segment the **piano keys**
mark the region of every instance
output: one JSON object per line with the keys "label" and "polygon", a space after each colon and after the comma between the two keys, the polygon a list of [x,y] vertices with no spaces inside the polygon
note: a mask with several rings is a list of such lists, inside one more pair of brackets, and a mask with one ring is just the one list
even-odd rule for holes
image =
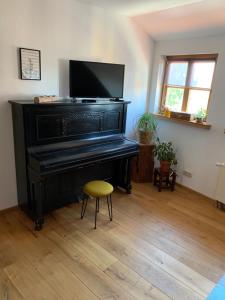
{"label": "piano keys", "polygon": [[11,101],[13,122],[15,154],[18,198],[18,204],[34,221],[36,230],[40,230],[44,222],[44,214],[63,206],[81,200],[84,196],[82,190],[83,185],[88,181],[96,179],[108,181],[114,185],[123,188],[127,193],[131,193],[130,165],[131,159],[138,154],[138,144],[134,141],[128,139],[124,136],[125,132],[127,108],[129,101],[99,101],[90,103],[86,102],[73,102],[69,100],[63,100],[52,103],[37,104],[32,101]]}

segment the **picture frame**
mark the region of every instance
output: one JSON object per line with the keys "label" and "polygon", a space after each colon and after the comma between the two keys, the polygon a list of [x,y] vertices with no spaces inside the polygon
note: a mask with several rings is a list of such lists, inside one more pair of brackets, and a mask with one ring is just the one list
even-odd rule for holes
{"label": "picture frame", "polygon": [[20,78],[23,80],[41,80],[41,52],[40,50],[25,48],[19,48],[20,66]]}

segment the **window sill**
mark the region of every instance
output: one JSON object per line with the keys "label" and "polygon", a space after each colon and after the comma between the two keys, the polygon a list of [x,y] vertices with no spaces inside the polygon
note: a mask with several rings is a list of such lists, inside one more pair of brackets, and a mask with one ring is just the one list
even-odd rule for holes
{"label": "window sill", "polygon": [[210,129],[212,125],[210,124],[205,123],[207,122],[202,123],[198,123],[195,121],[190,121],[179,119],[166,117],[160,114],[154,114],[154,115],[156,118],[172,122],[178,123],[184,125],[188,125],[194,127],[205,129]]}

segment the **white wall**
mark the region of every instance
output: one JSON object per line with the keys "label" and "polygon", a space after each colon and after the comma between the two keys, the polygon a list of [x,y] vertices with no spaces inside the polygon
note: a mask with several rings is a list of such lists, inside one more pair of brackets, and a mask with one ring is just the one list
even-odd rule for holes
{"label": "white wall", "polygon": [[[122,63],[126,64],[125,81],[125,91],[124,98],[132,100],[128,113],[127,134],[132,136],[135,117],[144,111],[146,102],[150,60],[152,51],[152,44],[147,35],[140,31],[128,18],[113,14],[93,6],[87,6],[73,0],[1,0],[0,5],[0,64],[1,68],[0,77],[0,195],[0,209],[16,205],[17,201],[12,126],[10,106],[7,101],[11,99],[31,99],[34,95],[49,94],[58,94],[64,97],[69,96],[68,71],[68,59],[75,59]],[[23,81],[18,78],[18,62],[17,47],[40,49],[42,58],[42,81]]]}
{"label": "white wall", "polygon": [[[225,36],[214,36],[216,37],[201,38],[180,40],[162,41],[157,42],[155,46],[154,65],[151,85],[150,102],[150,111],[157,111],[161,86],[162,56],[165,55],[191,54],[208,53],[218,53],[219,55],[212,87],[212,91],[208,117],[208,121],[213,127],[209,130],[201,129],[178,124],[167,121],[159,121],[159,135],[161,139],[169,140],[173,141],[177,149],[178,161],[179,162],[178,169],[180,174],[178,181],[187,186],[201,193],[213,198],[215,189],[217,173],[217,169],[215,165],[217,161],[225,161],[225,137],[224,133],[225,123]],[[184,169],[190,171],[193,175],[191,179],[181,175]]]}

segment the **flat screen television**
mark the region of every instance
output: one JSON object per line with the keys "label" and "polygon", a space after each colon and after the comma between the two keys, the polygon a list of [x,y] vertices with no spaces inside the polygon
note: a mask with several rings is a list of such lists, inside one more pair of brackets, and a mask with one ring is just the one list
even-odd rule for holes
{"label": "flat screen television", "polygon": [[122,98],[123,96],[124,75],[125,65],[118,64],[102,63],[96,62],[80,61],[70,60],[69,68],[70,80],[70,97],[77,98]]}

